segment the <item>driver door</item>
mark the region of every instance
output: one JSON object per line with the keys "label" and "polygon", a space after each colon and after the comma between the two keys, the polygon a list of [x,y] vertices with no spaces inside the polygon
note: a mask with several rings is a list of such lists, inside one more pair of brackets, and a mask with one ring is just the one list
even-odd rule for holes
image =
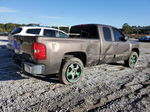
{"label": "driver door", "polygon": [[116,52],[115,53],[115,60],[117,61],[122,60],[126,60],[126,58],[129,54],[130,46],[129,41],[128,43],[126,39],[125,41],[125,37],[123,33],[122,35],[122,31],[121,33],[118,29],[112,28],[113,38],[114,36],[114,43],[113,41],[114,45],[114,48]]}

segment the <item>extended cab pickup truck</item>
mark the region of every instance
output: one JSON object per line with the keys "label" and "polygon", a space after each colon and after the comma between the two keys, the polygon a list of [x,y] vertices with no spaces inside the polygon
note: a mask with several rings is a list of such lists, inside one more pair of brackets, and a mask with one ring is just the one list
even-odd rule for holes
{"label": "extended cab pickup truck", "polygon": [[81,25],[72,26],[70,30],[70,36],[66,36],[58,37],[56,36],[57,30],[51,35],[51,31],[46,33],[50,33],[48,36],[25,36],[21,35],[13,34],[9,36],[14,42],[14,46],[15,52],[14,59],[17,64],[25,71],[31,74],[41,74],[45,75],[50,74],[57,74],[61,82],[65,84],[71,84],[77,82],[82,77],[84,68],[85,67],[96,65],[104,63],[110,63],[119,61],[124,60],[126,66],[130,67],[134,67],[136,63],[139,56],[139,44],[135,42],[127,40],[125,36],[121,31],[114,27],[106,25],[94,24],[87,24]]}

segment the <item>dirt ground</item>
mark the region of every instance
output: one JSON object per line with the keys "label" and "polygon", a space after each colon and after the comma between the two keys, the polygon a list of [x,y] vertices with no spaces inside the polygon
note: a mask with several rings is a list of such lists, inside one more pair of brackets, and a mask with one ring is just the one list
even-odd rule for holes
{"label": "dirt ground", "polygon": [[105,64],[93,67],[86,68],[83,79],[79,82],[73,85],[64,85],[59,82],[56,76],[50,75],[46,77],[42,76],[33,76],[18,70],[11,57],[11,52],[5,48],[1,46],[0,49],[0,112],[51,112],[55,111],[60,112],[87,112],[85,111],[94,112],[126,112],[130,111],[135,112],[150,112],[150,43],[140,43],[140,51],[141,53],[137,64],[135,68],[131,69],[123,66],[122,61],[117,64],[113,64],[109,65]]}

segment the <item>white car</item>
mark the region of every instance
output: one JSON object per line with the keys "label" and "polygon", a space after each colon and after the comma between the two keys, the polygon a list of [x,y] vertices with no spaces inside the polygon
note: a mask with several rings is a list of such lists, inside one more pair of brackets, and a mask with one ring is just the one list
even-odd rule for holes
{"label": "white car", "polygon": [[69,35],[61,30],[53,28],[41,26],[24,26],[20,27],[17,27],[13,29],[9,35],[9,39],[8,37],[9,43],[8,41],[7,48],[9,49],[13,49],[14,44],[12,38],[12,36],[41,36],[50,37],[65,38],[69,37]]}
{"label": "white car", "polygon": [[64,38],[68,37],[68,34],[58,29],[50,28],[51,27],[36,26],[24,26],[22,27],[17,27],[12,30],[10,34],[10,35],[14,35],[27,36],[43,36],[54,37],[58,37],[62,38],[66,37]]}

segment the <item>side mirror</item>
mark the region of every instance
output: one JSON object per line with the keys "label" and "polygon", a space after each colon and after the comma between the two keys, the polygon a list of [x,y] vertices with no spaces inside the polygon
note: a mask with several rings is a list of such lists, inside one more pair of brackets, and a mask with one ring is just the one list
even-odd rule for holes
{"label": "side mirror", "polygon": [[123,41],[127,41],[128,39],[128,37],[120,37],[119,40]]}
{"label": "side mirror", "polygon": [[126,37],[124,38],[126,42],[129,38],[127,37]]}

